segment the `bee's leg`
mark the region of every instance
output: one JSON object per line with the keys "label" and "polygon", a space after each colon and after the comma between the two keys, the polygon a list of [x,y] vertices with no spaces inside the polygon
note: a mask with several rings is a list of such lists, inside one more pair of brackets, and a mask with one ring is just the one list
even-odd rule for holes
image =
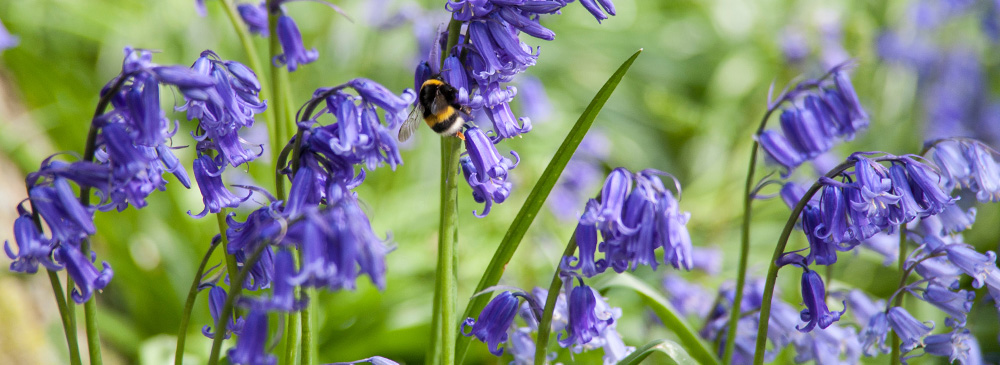
{"label": "bee's leg", "polygon": [[456,133],[455,136],[463,141],[465,141],[465,137],[462,131],[460,131]]}

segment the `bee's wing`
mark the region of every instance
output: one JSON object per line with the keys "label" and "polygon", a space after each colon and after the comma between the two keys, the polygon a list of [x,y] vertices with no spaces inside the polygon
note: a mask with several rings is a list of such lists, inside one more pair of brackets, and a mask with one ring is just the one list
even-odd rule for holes
{"label": "bee's wing", "polygon": [[401,127],[398,134],[398,139],[400,142],[404,142],[410,138],[416,129],[419,120],[423,114],[423,109],[418,102],[406,120]]}

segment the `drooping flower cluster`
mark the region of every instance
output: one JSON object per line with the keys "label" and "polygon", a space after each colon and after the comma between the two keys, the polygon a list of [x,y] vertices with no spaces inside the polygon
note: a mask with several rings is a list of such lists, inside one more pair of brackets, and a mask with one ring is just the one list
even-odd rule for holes
{"label": "drooping flower cluster", "polygon": [[[468,44],[444,51],[449,55],[440,71],[446,82],[454,86],[459,92],[459,102],[477,111],[481,111],[492,121],[497,139],[509,138],[530,131],[531,125],[527,118],[516,118],[509,105],[516,93],[516,88],[503,85],[511,82],[513,77],[536,63],[539,51],[521,41],[519,34],[523,32],[533,37],[545,40],[554,40],[555,33],[541,25],[539,20],[541,15],[556,14],[571,1],[516,1],[461,0],[449,1],[445,8],[453,13],[453,19],[465,23],[465,35],[470,39],[459,42]],[[608,18],[593,0],[580,1],[599,21]],[[601,5],[608,14],[614,15],[615,10],[611,0],[600,0]],[[423,82],[418,73],[417,83]],[[432,66],[431,73],[438,72]]]}
{"label": "drooping flower cluster", "polygon": [[[289,153],[294,160],[280,170],[292,182],[286,201],[273,201],[251,213],[243,223],[229,217],[228,223],[229,253],[235,255],[240,267],[249,265],[243,288],[253,291],[271,288],[270,294],[240,297],[239,304],[250,309],[250,315],[266,316],[271,311],[287,312],[298,311],[307,304],[307,298],[295,295],[295,287],[324,288],[330,290],[355,290],[359,276],[367,275],[378,289],[384,289],[386,284],[385,256],[391,249],[373,231],[368,217],[362,210],[356,194],[350,191],[364,180],[364,171],[358,164],[373,169],[386,163],[393,167],[402,163],[395,140],[388,130],[400,126],[414,94],[411,89],[397,96],[371,80],[358,78],[336,87],[319,89],[303,109],[305,114],[298,135],[288,145],[297,148]],[[252,327],[248,318],[241,337],[253,337],[230,351],[231,359],[240,354],[241,361],[270,361],[263,344],[268,336],[267,325]],[[317,115],[332,114],[337,122],[324,126],[319,124],[313,113],[320,105],[325,105]],[[253,252],[261,251],[260,260],[249,262]],[[298,251],[301,260],[297,268],[292,251]]]}
{"label": "drooping flower cluster", "polygon": [[[28,273],[37,272],[38,264],[54,271],[64,268],[76,284],[71,294],[75,302],[82,303],[110,282],[113,272],[106,261],[100,271],[94,266],[95,258],[87,248],[87,238],[97,232],[92,219],[95,210],[125,209],[130,205],[140,209],[146,205],[145,199],[154,190],[164,190],[166,182],[161,175],[167,171],[173,173],[184,186],[190,185],[186,171],[171,151],[170,139],[175,133],[160,106],[160,84],[176,86],[187,99],[205,99],[209,89],[215,85],[213,79],[181,66],[164,66],[155,64],[149,51],[125,48],[125,56],[121,73],[102,90],[102,103],[98,108],[112,107],[110,111],[101,110],[92,122],[90,143],[86,158],[94,158],[97,162],[84,160],[70,163],[47,158],[38,171],[28,174],[26,182],[32,212],[22,205],[18,207],[19,218],[15,221],[15,239],[19,248],[16,255],[9,242],[4,243],[6,254],[12,259],[11,270]],[[101,200],[97,206],[90,205],[90,189],[96,190]],[[46,237],[43,229],[46,225],[52,237]],[[71,183],[75,183],[80,191],[79,198]]]}
{"label": "drooping flower cluster", "polygon": [[[960,286],[961,274],[970,276],[976,289],[985,286],[993,298],[1000,296],[1000,270],[995,265],[996,257],[992,251],[981,253],[963,242],[957,233],[971,226],[976,209],[962,210],[948,192],[957,187],[969,188],[983,201],[990,200],[988,191],[1000,178],[992,173],[975,174],[991,170],[992,151],[979,142],[970,140],[943,140],[933,144],[933,165],[921,162],[914,156],[886,156],[871,158],[855,153],[848,161],[854,164],[853,173],[842,173],[840,180],[822,178],[823,187],[819,199],[808,202],[800,218],[809,243],[809,253],[805,256],[792,252],[784,254],[778,261],[778,265],[793,264],[803,267],[803,302],[807,305],[800,318],[806,322],[805,330],[828,325],[841,317],[826,307],[822,280],[807,268],[809,264],[831,265],[837,261],[837,251],[851,250],[862,242],[888,240],[885,231],[904,230],[921,244],[909,254],[902,269],[904,273],[916,273],[922,279],[904,282],[887,303],[898,303],[892,299],[907,293],[939,309],[947,315],[945,323],[950,329],[945,333],[931,335],[934,328],[933,322],[919,320],[903,308],[883,302],[874,303],[858,291],[852,291],[846,298],[855,320],[862,328],[859,335],[864,355],[873,356],[891,350],[884,344],[890,330],[903,340],[899,349],[902,356],[923,347],[924,353],[971,361],[979,358],[978,345],[966,334],[967,317],[974,304],[975,293]],[[788,187],[782,195],[797,200],[803,197]],[[882,250],[895,261],[898,251]],[[886,246],[899,244],[897,234]],[[880,244],[871,242],[871,248]]]}
{"label": "drooping flower cluster", "polygon": [[[566,288],[570,293],[568,301],[566,294],[561,291],[558,295],[550,323],[551,333],[556,333],[559,346],[570,349],[574,354],[599,348],[604,350],[604,364],[613,364],[630,354],[635,349],[625,345],[616,329],[616,320],[622,316],[620,308],[611,307],[599,293],[579,280],[579,285],[573,286],[571,278]],[[491,352],[498,357],[507,349],[514,358],[514,364],[533,364],[535,353],[535,344],[530,334],[538,330],[543,305],[546,301],[548,293],[545,289],[535,288],[531,294],[520,292],[514,293],[504,291],[489,302],[477,319],[467,318],[462,325],[463,334],[476,337],[489,346]],[[526,326],[520,326],[515,323],[515,319],[518,314]],[[507,342],[506,348],[500,348],[500,344]],[[524,303],[519,303],[519,298],[524,299]]]}
{"label": "drooping flower cluster", "polygon": [[[658,175],[665,174],[655,170],[643,170],[634,174],[623,168],[616,168],[609,175],[602,190],[600,200],[590,199],[574,234],[579,250],[579,257],[563,257],[563,270],[577,270],[587,278],[605,271],[609,267],[620,273],[630,269],[634,270],[641,265],[649,265],[655,270],[659,264],[655,250],[663,248],[663,263],[678,269],[690,270],[692,266],[691,241],[686,226],[690,213],[681,212],[672,192],[665,188]],[[605,252],[604,259],[595,259],[595,251]],[[598,245],[598,231],[603,241]]]}
{"label": "drooping flower cluster", "polygon": [[780,123],[781,133],[773,129],[765,130],[756,137],[769,159],[786,169],[785,175],[789,174],[802,163],[813,159],[832,148],[837,141],[853,139],[857,131],[868,126],[868,116],[861,105],[848,77],[845,65],[841,65],[834,68],[822,78],[799,83],[794,89],[782,94],[770,108],[775,109],[784,103],[788,105],[780,114]]}

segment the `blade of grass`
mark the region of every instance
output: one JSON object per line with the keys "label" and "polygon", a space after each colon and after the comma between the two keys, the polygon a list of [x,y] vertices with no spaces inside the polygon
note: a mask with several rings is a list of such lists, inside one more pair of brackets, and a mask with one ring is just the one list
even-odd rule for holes
{"label": "blade of grass", "polygon": [[649,356],[657,352],[664,354],[671,360],[673,364],[680,365],[695,365],[699,363],[689,355],[682,346],[672,341],[662,339],[652,341],[637,349],[631,354],[617,363],[620,365],[625,365],[640,364]]}
{"label": "blade of grass", "polygon": [[[517,249],[527,230],[531,225],[558,179],[600,111],[642,50],[640,49],[624,62],[597,93],[570,131],[530,193],[501,242],[474,292],[479,292],[497,284],[507,264]],[[490,296],[482,295],[471,299],[463,315],[459,320],[478,315],[490,300]],[[471,338],[459,335],[456,340],[455,363],[462,364]],[[453,323],[457,329],[458,323]]]}
{"label": "blade of grass", "polygon": [[719,364],[719,361],[706,343],[699,338],[696,331],[688,325],[664,297],[652,287],[628,273],[614,275],[609,281],[593,286],[602,291],[614,287],[632,290],[642,297],[644,301],[654,312],[665,326],[676,334],[683,346],[698,363],[705,364]]}

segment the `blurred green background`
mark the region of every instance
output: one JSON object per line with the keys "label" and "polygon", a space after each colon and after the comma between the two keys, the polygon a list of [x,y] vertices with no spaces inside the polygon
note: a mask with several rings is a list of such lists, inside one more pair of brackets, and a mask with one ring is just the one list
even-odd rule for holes
{"label": "blurred green background", "polygon": [[[852,80],[873,121],[868,131],[836,149],[842,157],[857,149],[916,154],[922,146],[925,117],[915,70],[881,61],[874,44],[881,31],[907,23],[910,1],[746,1],[742,0],[666,1],[614,0],[619,14],[599,24],[577,3],[541,21],[558,35],[551,43],[523,36],[529,44],[542,46],[538,64],[527,71],[544,83],[552,112],[533,121],[534,131],[498,146],[519,152],[523,162],[513,171],[514,193],[485,219],[472,217],[478,209],[467,186],[460,187],[459,307],[463,309],[491,255],[526,196],[576,118],[613,70],[639,47],[645,49],[594,124],[612,143],[605,167],[654,168],[674,174],[684,187],[681,208],[693,214],[689,227],[695,245],[721,248],[726,255],[721,275],[681,274],[712,289],[735,277],[742,186],[753,132],[765,109],[769,84],[779,89],[799,75],[819,76],[838,52],[857,60]],[[154,62],[190,65],[202,50],[213,49],[224,59],[247,60],[218,1],[207,0],[208,17],[198,17],[192,0],[39,0],[0,2],[0,19],[20,40],[19,46],[0,53],[0,227],[12,227],[16,204],[25,197],[23,178],[53,152],[81,151],[100,88],[120,70],[123,46],[160,50]],[[376,232],[390,232],[395,249],[388,257],[389,285],[382,293],[362,279],[356,291],[319,294],[319,359],[323,362],[350,361],[378,354],[405,363],[421,363],[427,345],[435,263],[439,162],[437,137],[422,128],[403,152],[405,164],[392,171],[384,167],[371,173],[359,190]],[[170,361],[184,299],[200,258],[217,229],[213,218],[195,220],[185,213],[203,208],[198,190],[185,190],[171,175],[167,191],[152,194],[146,209],[96,215],[99,232],[93,243],[99,259],[111,263],[116,278],[98,297],[99,321],[107,363],[161,364]],[[354,19],[351,23],[320,4],[299,1],[285,6],[303,32],[306,47],[317,47],[321,58],[290,75],[297,106],[317,87],[336,85],[355,77],[369,77],[396,91],[412,86],[419,36],[427,37],[446,18],[442,0],[335,1]],[[45,276],[22,276],[0,269],[0,364],[62,363],[67,357],[57,313]],[[509,266],[501,284],[523,287],[547,286],[560,254],[575,225],[543,210]],[[842,254],[830,290],[857,287],[884,298],[891,294],[897,273],[881,265],[881,259],[867,252],[857,256]],[[968,43],[983,62],[988,90],[997,88],[997,46],[981,34],[979,13],[954,18],[937,38]],[[750,269],[761,276],[788,211],[779,200],[756,203]],[[670,330],[656,325],[635,294],[613,291],[606,295],[625,311],[618,327],[628,345],[637,346],[655,338],[672,338]],[[997,360],[997,314],[990,305],[978,303],[970,321],[988,359]],[[965,239],[981,249],[996,250],[1000,228],[996,206],[979,206],[978,224]],[[198,332],[209,320],[205,294],[197,302],[188,340],[189,363],[205,362],[211,342]],[[783,299],[798,305],[798,274],[787,273],[780,278]],[[270,188],[268,156],[243,169],[261,185]],[[510,357],[495,359],[480,342],[472,343],[468,363],[507,363]],[[940,313],[911,302],[910,310],[945,327]],[[784,52],[791,39],[804,47],[805,58],[791,63]],[[192,126],[178,113],[169,116],[183,121],[174,145],[185,145]],[[636,273],[657,287],[668,267],[656,272],[643,268]],[[599,361],[600,353],[575,357],[578,362]],[[192,160],[193,148],[177,151],[183,162]],[[246,136],[253,142],[266,143],[265,132]],[[1,239],[13,239],[11,228],[0,228]],[[183,103],[176,91],[163,102]],[[804,239],[795,234],[793,246],[804,247]],[[255,37],[259,50],[266,50],[266,40]],[[10,263],[0,255],[0,267]]]}

